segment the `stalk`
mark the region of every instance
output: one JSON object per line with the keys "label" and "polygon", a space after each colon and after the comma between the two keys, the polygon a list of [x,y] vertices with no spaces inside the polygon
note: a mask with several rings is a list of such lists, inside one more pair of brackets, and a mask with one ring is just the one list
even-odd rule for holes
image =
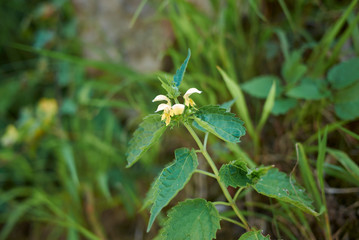
{"label": "stalk", "polygon": [[214,162],[199,138],[191,126],[186,123],[184,123],[184,125],[187,129],[196,142],[200,150],[200,151],[205,158],[207,162],[210,166],[221,189],[228,202],[239,219],[240,219],[247,231],[251,231],[250,230],[249,226],[246,220],[241,213],[237,206],[233,200],[226,187],[220,180],[219,177],[219,173],[217,167],[216,167]]}

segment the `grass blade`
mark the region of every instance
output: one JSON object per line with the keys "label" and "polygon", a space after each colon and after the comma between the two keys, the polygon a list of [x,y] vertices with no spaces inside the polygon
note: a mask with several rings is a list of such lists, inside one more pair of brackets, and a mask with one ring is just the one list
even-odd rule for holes
{"label": "grass blade", "polygon": [[318,144],[319,142],[318,150],[317,165],[316,165],[319,184],[322,194],[322,198],[325,198],[324,193],[324,177],[323,172],[325,156],[326,151],[327,135],[328,131],[328,127],[326,127],[324,131],[322,139],[319,134],[318,137]]}
{"label": "grass blade", "polygon": [[323,72],[322,71],[324,59],[329,50],[332,43],[335,39],[335,36],[338,34],[345,23],[347,18],[349,17],[351,13],[355,8],[358,2],[358,0],[353,0],[349,6],[343,14],[336,22],[334,26],[325,34],[319,44],[318,44],[309,58],[308,62],[308,66],[316,66],[312,70],[312,72],[314,76],[319,75]]}
{"label": "grass blade", "polygon": [[238,112],[243,121],[245,122],[248,133],[253,137],[255,134],[253,125],[251,120],[249,116],[247,105],[242,91],[239,85],[232,80],[220,67],[217,67],[217,68],[221,75],[225,83],[233,98],[236,99],[236,106],[238,110]]}
{"label": "grass blade", "polygon": [[322,205],[321,198],[317,187],[314,178],[307,158],[303,147],[300,143],[297,143],[296,145],[297,157],[299,162],[299,166],[301,173],[301,175],[304,181],[304,186],[305,184],[306,188],[312,195],[319,210]]}
{"label": "grass blade", "polygon": [[260,133],[273,108],[276,95],[276,84],[274,80],[273,83],[266,100],[264,105],[261,117],[258,125],[256,130],[257,130],[258,135]]}
{"label": "grass blade", "polygon": [[328,149],[329,154],[336,158],[345,168],[353,177],[359,181],[359,168],[357,164],[344,152],[339,150],[333,149]]}

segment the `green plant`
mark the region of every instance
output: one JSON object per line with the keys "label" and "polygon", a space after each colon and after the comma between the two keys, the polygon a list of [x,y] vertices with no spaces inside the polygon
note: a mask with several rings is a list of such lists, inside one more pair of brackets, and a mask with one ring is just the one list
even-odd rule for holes
{"label": "green plant", "polygon": [[[264,166],[249,168],[246,161],[240,160],[233,161],[223,165],[218,169],[215,162],[206,149],[209,133],[229,143],[238,143],[245,134],[244,122],[231,113],[227,109],[220,106],[210,105],[197,108],[192,99],[189,98],[189,93],[202,93],[193,87],[184,94],[185,104],[180,104],[178,98],[180,94],[179,87],[183,79],[190,55],[190,50],[186,59],[175,75],[173,81],[161,80],[163,88],[167,92],[167,96],[159,95],[152,101],[166,101],[167,103],[161,103],[156,111],[163,111],[162,117],[157,114],[152,114],[146,117],[135,132],[129,144],[127,154],[128,167],[132,166],[143,156],[168,128],[172,128],[182,124],[188,131],[198,145],[198,149],[180,148],[175,151],[175,159],[173,163],[165,167],[153,183],[147,195],[145,206],[151,206],[151,215],[148,225],[147,232],[151,229],[155,219],[161,211],[177,194],[187,183],[191,178],[192,174],[199,173],[215,179],[225,197],[226,201],[211,202],[204,199],[189,199],[180,203],[168,212],[168,217],[157,239],[212,239],[216,237],[216,233],[220,226],[220,220],[228,221],[245,229],[248,233],[242,235],[240,239],[249,239],[254,236],[267,239],[250,225],[236,203],[237,199],[241,192],[247,189],[253,189],[260,194],[292,205],[307,213],[316,216],[318,215],[304,189],[297,184],[295,180],[272,166]],[[237,219],[230,218],[217,211],[216,205],[230,206]],[[197,153],[201,153],[213,172],[198,169]],[[228,190],[229,186],[239,189],[233,197]],[[202,142],[196,131],[204,133],[204,139]],[[173,100],[176,104],[171,106]]]}

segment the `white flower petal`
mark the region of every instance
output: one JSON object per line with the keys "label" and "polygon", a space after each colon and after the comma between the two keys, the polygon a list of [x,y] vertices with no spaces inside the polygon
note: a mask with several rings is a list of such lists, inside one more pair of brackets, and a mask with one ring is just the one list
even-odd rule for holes
{"label": "white flower petal", "polygon": [[200,95],[202,91],[199,90],[195,88],[192,88],[188,89],[186,93],[184,95],[185,97],[189,96],[194,93],[199,93]]}
{"label": "white flower petal", "polygon": [[166,110],[170,110],[171,108],[171,106],[167,104],[160,104],[155,112]]}
{"label": "white flower petal", "polygon": [[165,101],[170,102],[170,99],[164,95],[157,95],[152,101],[152,102],[161,101]]}
{"label": "white flower petal", "polygon": [[172,106],[173,113],[176,115],[179,115],[183,113],[185,106],[186,105],[180,104],[176,104]]}

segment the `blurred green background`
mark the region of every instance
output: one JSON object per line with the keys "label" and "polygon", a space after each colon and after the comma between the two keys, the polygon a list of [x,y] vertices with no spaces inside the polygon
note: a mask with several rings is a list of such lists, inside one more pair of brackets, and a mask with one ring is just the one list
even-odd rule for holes
{"label": "blurred green background", "polygon": [[[263,199],[255,193],[249,192],[242,196],[239,205],[253,226],[263,230],[274,238],[293,239],[358,239],[359,217],[359,30],[358,0],[300,0],[296,1],[278,0],[181,0],[175,1],[87,0],[0,0],[0,139],[0,239],[154,239],[166,215],[160,216],[156,227],[149,233],[145,232],[149,216],[147,210],[140,210],[152,180],[164,166],[173,159],[173,151],[179,147],[195,145],[183,128],[174,128],[132,168],[126,169],[126,150],[130,137],[144,116],[155,111],[157,105],[151,102],[154,96],[165,93],[157,77],[171,78],[186,57],[188,48],[193,52],[180,91],[193,87],[203,90],[202,94],[194,97],[198,106],[223,103],[235,99],[232,111],[245,121],[248,133],[239,145],[229,145],[215,139],[209,138],[209,150],[219,165],[242,157],[257,165],[273,165],[296,178],[307,190],[322,217],[316,218],[306,215],[284,203]],[[186,198],[202,197],[211,200],[221,199],[220,190],[212,187],[210,179],[195,174],[188,186],[171,202],[171,206]],[[261,121],[264,102],[274,81],[277,87],[275,104],[267,121]],[[228,223],[221,223],[222,230],[218,232],[217,239],[237,239],[244,230]],[[328,132],[327,150],[322,152],[318,140],[327,125]],[[248,117],[243,116],[243,103],[238,100],[238,89],[244,91]],[[323,170],[317,168],[318,151],[325,162]],[[227,73],[231,81],[224,81],[218,70],[217,65]]]}

